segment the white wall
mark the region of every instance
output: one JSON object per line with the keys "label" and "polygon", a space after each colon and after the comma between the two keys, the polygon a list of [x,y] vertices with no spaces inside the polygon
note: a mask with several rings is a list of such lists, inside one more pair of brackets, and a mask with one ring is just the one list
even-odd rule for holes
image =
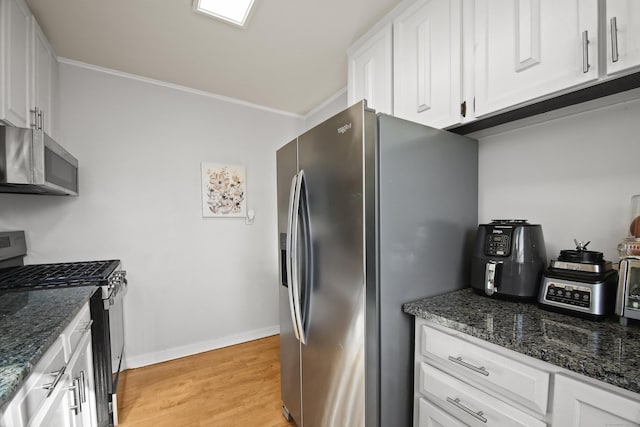
{"label": "white wall", "polygon": [[347,89],[344,88],[326,100],[308,113],[305,119],[305,127],[307,130],[321,123],[325,120],[340,112],[348,107],[347,102]]}
{"label": "white wall", "polygon": [[[304,130],[303,118],[230,102],[213,97],[65,63],[61,67],[61,141],[80,161],[80,196],[76,198],[22,195],[0,195],[0,230],[26,230],[29,249],[28,263],[120,258],[128,274],[130,287],[125,302],[126,361],[130,368],[273,334],[278,332],[276,195],[275,150]],[[245,225],[244,219],[222,219],[202,218],[200,168],[201,161],[237,163],[247,166],[247,205],[256,212],[254,225]]]}
{"label": "white wall", "polygon": [[479,160],[479,222],[484,223],[497,218],[523,218],[542,225],[549,259],[557,258],[561,249],[574,248],[573,238],[590,242],[589,249],[603,252],[607,260],[617,261],[616,244],[626,236],[630,219],[630,197],[640,192],[640,100],[632,101],[534,125],[480,139]]}

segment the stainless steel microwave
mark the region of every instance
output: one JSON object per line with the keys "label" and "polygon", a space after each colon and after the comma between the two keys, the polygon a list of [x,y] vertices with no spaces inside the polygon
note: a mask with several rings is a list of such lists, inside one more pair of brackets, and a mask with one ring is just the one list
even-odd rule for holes
{"label": "stainless steel microwave", "polygon": [[78,160],[55,141],[41,130],[6,126],[0,126],[0,192],[35,194],[68,195],[78,195]]}

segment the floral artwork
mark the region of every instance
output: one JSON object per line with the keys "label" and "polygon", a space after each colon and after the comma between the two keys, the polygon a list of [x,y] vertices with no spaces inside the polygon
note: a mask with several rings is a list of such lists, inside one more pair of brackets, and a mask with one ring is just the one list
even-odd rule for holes
{"label": "floral artwork", "polygon": [[202,163],[201,167],[202,173],[203,199],[203,217],[246,217],[246,174],[244,166],[212,163]]}

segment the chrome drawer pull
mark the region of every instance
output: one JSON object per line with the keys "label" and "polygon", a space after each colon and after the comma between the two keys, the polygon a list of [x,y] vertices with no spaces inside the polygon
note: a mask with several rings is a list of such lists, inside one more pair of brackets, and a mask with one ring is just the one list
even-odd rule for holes
{"label": "chrome drawer pull", "polygon": [[49,397],[53,392],[55,388],[64,374],[66,369],[66,365],[65,365],[58,371],[50,374],[51,376],[55,375],[54,379],[51,383],[45,384],[41,387],[46,390],[47,390],[47,394],[46,397]]}
{"label": "chrome drawer pull", "polygon": [[475,372],[479,373],[485,376],[489,376],[489,373],[484,366],[480,367],[477,367],[467,362],[463,361],[462,357],[461,356],[457,357],[449,356],[448,359],[449,360],[464,367],[474,371]]}
{"label": "chrome drawer pull", "polygon": [[481,411],[475,412],[469,408],[460,403],[460,399],[458,398],[453,399],[449,397],[446,397],[446,401],[450,403],[459,409],[474,417],[475,418],[484,423],[487,423],[487,418],[483,417],[483,412]]}

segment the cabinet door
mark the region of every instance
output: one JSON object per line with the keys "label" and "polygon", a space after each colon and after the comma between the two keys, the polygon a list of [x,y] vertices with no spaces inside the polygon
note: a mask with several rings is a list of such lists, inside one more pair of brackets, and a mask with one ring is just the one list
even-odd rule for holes
{"label": "cabinet door", "polygon": [[43,33],[35,19],[32,17],[31,21],[33,52],[32,63],[34,64],[33,81],[33,97],[31,105],[38,109],[38,114],[40,114],[38,121],[44,131],[51,136],[55,136],[54,127],[54,114],[56,101],[57,73],[57,59],[47,39]]}
{"label": "cabinet door", "polygon": [[607,29],[607,74],[616,73],[640,66],[640,3],[636,0],[607,0],[606,5]]}
{"label": "cabinet door", "polygon": [[72,399],[77,409],[71,410],[71,415],[74,421],[75,427],[92,427],[97,425],[95,392],[92,353],[90,323],[86,327],[85,333],[82,338],[77,348],[73,354],[67,368],[72,384],[71,391],[73,391]]}
{"label": "cabinet door", "polygon": [[475,114],[480,116],[562,91],[598,78],[598,43],[597,0],[476,0],[476,15],[475,92]]}
{"label": "cabinet door", "polygon": [[553,415],[552,422],[553,426],[574,427],[626,426],[640,426],[640,401],[627,398],[597,387],[557,374],[555,384],[553,406]]}
{"label": "cabinet door", "polygon": [[393,114],[392,95],[392,26],[388,24],[353,52],[349,52],[348,99],[348,104],[351,105],[363,99],[367,99],[367,105],[379,112]]}
{"label": "cabinet door", "polygon": [[46,403],[41,407],[36,415],[29,424],[29,427],[77,427],[73,421],[70,408],[73,403],[70,390],[69,390],[71,383],[68,374],[65,373],[64,380],[60,382],[48,399]]}
{"label": "cabinet door", "polygon": [[460,0],[422,0],[415,3],[394,21],[394,114],[399,117],[438,128],[442,128],[460,123],[461,83],[461,25],[462,13]]}
{"label": "cabinet door", "polygon": [[415,423],[415,427],[463,427],[466,425],[435,405],[423,398],[419,399],[418,419]]}
{"label": "cabinet door", "polygon": [[30,12],[23,0],[0,0],[0,120],[13,126],[26,127],[30,126],[29,103],[29,89],[30,85],[29,72],[29,52]]}

